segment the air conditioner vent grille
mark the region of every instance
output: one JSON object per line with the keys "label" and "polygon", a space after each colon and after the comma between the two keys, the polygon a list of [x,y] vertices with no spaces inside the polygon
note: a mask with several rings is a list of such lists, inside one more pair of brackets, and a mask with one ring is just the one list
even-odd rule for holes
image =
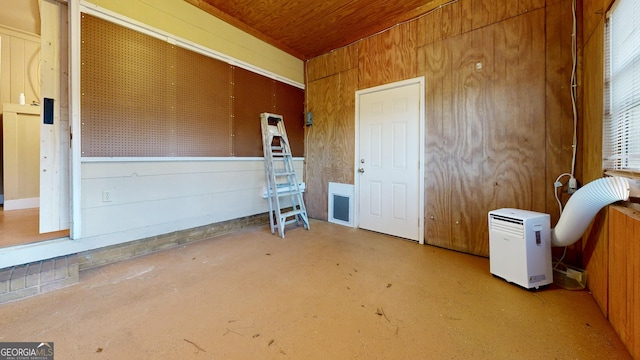
{"label": "air conditioner vent grille", "polygon": [[524,220],[520,218],[515,218],[499,215],[495,214],[491,214],[491,218],[493,219],[500,220],[516,224],[522,225],[524,224]]}
{"label": "air conditioner vent grille", "polygon": [[524,239],[525,231],[522,219],[518,219],[497,215],[491,214],[490,225],[492,230],[499,231],[516,236],[520,238]]}

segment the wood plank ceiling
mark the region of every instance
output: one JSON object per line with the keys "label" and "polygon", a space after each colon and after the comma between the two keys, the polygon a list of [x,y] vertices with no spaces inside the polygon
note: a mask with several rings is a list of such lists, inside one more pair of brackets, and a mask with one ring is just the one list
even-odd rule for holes
{"label": "wood plank ceiling", "polygon": [[457,0],[279,0],[184,0],[282,50],[300,59],[305,60],[318,56],[389,28],[395,25],[422,15],[442,5]]}

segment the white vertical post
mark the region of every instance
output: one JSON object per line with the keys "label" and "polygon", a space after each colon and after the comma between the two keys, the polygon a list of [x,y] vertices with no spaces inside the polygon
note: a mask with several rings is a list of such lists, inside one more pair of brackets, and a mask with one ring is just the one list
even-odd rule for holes
{"label": "white vertical post", "polygon": [[69,0],[69,14],[70,40],[69,44],[70,52],[69,58],[70,96],[71,143],[71,219],[70,238],[77,239],[82,237],[81,228],[81,151],[81,111],[80,107],[81,97],[80,87],[81,61],[81,16],[79,0]]}

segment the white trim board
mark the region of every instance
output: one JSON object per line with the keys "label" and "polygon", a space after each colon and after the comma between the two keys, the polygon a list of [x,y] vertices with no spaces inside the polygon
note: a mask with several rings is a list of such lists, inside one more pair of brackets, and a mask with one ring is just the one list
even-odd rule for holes
{"label": "white trim board", "polygon": [[4,211],[18,210],[23,209],[35,208],[39,208],[40,204],[40,198],[36,197],[37,198],[27,198],[7,200],[4,201]]}

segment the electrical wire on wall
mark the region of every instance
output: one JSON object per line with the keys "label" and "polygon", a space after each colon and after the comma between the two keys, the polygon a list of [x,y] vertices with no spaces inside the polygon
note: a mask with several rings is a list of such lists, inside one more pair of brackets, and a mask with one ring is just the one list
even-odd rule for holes
{"label": "electrical wire on wall", "polygon": [[[572,0],[572,26],[571,41],[572,67],[570,83],[570,92],[572,108],[573,122],[572,155],[572,160],[570,173],[564,173],[558,176],[554,184],[554,194],[559,210],[559,216],[561,216],[563,211],[563,206],[558,194],[558,189],[562,189],[564,185],[561,181],[564,177],[569,177],[567,184],[568,193],[573,194],[577,189],[577,181],[575,178],[575,173],[577,149],[577,107],[576,103],[577,95],[577,80],[576,76],[577,70],[577,23],[576,0]],[[563,260],[567,251],[566,245],[561,256],[554,265],[554,270]]]}
{"label": "electrical wire on wall", "polygon": [[576,4],[576,0],[572,0],[572,39],[571,43],[572,55],[572,68],[570,84],[570,92],[572,108],[573,122],[572,155],[572,160],[570,172],[559,175],[554,184],[554,192],[555,198],[558,204],[560,214],[562,216],[563,206],[558,194],[558,189],[563,187],[565,185],[560,181],[565,177],[569,177],[568,186],[568,193],[571,194],[577,190],[577,181],[575,178],[575,173],[577,150],[577,107],[576,103],[577,95],[577,81],[576,77],[577,69],[577,25]]}

